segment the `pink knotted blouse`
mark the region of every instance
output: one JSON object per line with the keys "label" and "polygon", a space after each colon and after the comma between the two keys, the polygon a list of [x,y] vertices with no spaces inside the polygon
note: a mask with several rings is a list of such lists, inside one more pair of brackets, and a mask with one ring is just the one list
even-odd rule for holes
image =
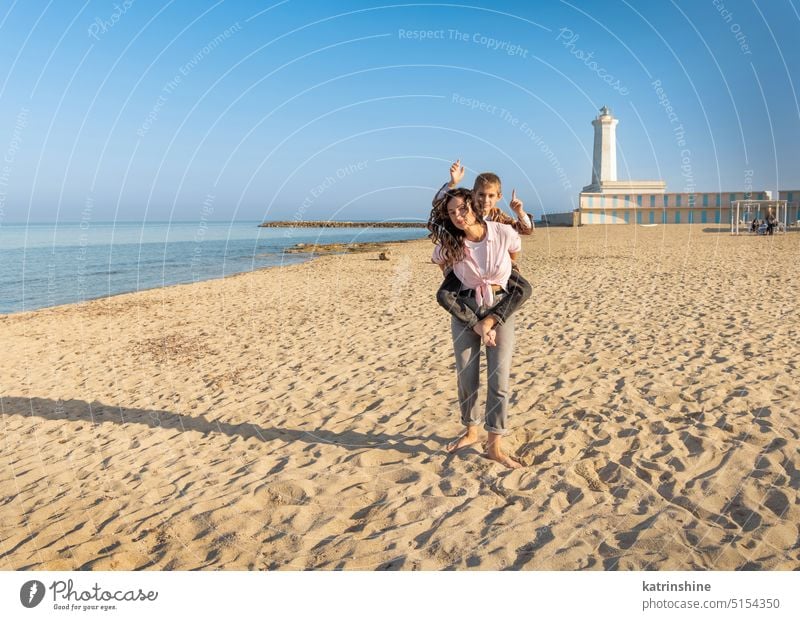
{"label": "pink knotted blouse", "polygon": [[[486,221],[487,233],[482,241],[474,242],[465,239],[465,258],[453,265],[454,272],[465,288],[474,289],[476,301],[479,306],[491,307],[494,303],[493,285],[498,285],[505,289],[512,270],[511,252],[519,252],[521,248],[520,235],[510,226],[496,222]],[[437,244],[434,249],[432,257],[433,262],[440,265],[445,263],[441,250],[441,246]]]}

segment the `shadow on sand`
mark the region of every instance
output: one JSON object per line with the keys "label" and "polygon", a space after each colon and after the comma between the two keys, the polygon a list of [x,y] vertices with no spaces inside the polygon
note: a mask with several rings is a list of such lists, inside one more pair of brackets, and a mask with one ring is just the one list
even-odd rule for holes
{"label": "shadow on sand", "polygon": [[264,442],[279,440],[286,442],[304,442],[310,444],[331,444],[354,450],[369,449],[391,450],[414,455],[422,453],[432,455],[440,452],[427,447],[422,443],[432,440],[441,445],[447,442],[445,438],[434,435],[419,437],[381,433],[368,434],[350,430],[339,433],[323,429],[316,429],[312,431],[274,427],[266,427],[250,423],[233,424],[217,420],[212,420],[203,415],[194,416],[154,409],[138,409],[73,399],[63,401],[34,397],[0,396],[0,412],[5,416],[37,417],[46,420],[81,422],[92,424],[111,423],[128,426],[139,425],[152,429],[164,429],[182,432],[195,431],[205,435],[219,434],[246,439],[256,438]]}

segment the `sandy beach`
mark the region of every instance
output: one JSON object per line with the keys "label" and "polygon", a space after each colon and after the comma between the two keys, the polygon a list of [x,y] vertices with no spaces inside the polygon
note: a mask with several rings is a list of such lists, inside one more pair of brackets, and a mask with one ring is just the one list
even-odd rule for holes
{"label": "sandy beach", "polygon": [[535,291],[518,316],[508,447],[526,466],[509,472],[471,448],[449,456],[443,446],[460,432],[448,315],[434,303],[441,272],[429,262],[432,245],[424,239],[397,246],[387,262],[373,254],[323,256],[311,262],[0,318],[2,451],[0,474],[0,569],[286,569],[787,570],[800,568],[800,330],[798,324],[800,237],[797,232],[771,237],[732,237],[723,229],[672,225],[542,229],[523,241],[522,269]]}

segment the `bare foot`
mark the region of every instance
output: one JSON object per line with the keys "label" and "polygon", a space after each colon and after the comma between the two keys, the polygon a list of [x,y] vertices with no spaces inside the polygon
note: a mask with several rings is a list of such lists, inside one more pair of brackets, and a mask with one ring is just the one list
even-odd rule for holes
{"label": "bare foot", "polygon": [[446,445],[446,452],[453,453],[472,444],[477,443],[478,439],[477,427],[474,426],[475,430],[468,430],[458,438]]}
{"label": "bare foot", "polygon": [[487,452],[484,456],[489,459],[497,462],[506,467],[510,469],[514,469],[521,468],[522,464],[518,461],[503,452]]}

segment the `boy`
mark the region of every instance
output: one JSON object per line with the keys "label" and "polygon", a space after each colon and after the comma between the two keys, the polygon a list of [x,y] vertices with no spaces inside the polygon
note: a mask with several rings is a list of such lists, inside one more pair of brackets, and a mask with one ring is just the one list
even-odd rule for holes
{"label": "boy", "polygon": [[[507,292],[496,305],[490,314],[480,319],[464,294],[464,290],[460,281],[452,271],[447,274],[437,293],[437,301],[442,307],[482,336],[485,345],[494,347],[494,340],[491,336],[494,325],[500,325],[532,295],[532,286],[520,274],[515,263],[511,275],[508,281]],[[495,173],[485,172],[478,175],[475,181],[472,192],[475,204],[481,211],[485,220],[510,225],[521,235],[531,235],[533,228],[532,220],[524,211],[523,203],[516,196],[513,189],[510,206],[519,219],[515,220],[504,213],[496,204],[502,197],[501,181]],[[446,198],[448,190],[456,188],[464,176],[464,168],[458,160],[450,166],[450,182],[443,185],[432,200],[434,205]]]}

